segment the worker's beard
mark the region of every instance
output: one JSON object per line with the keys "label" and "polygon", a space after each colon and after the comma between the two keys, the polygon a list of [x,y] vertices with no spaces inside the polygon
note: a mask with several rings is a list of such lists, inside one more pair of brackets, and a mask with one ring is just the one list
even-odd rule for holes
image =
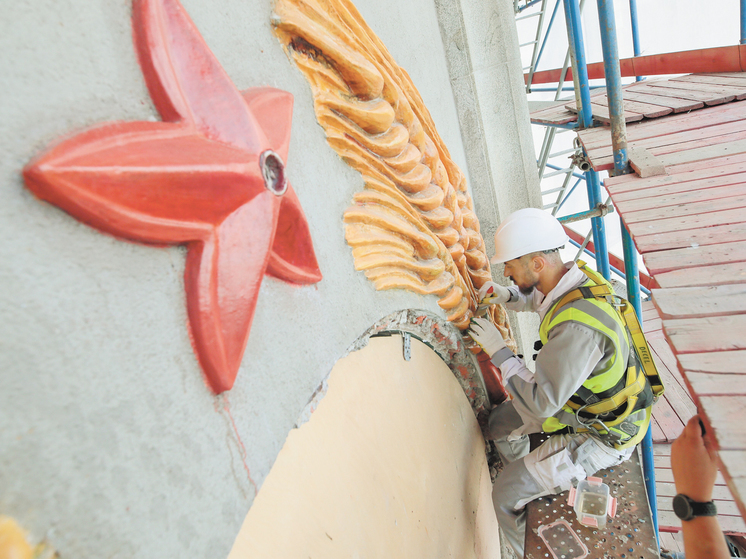
{"label": "worker's beard", "polygon": [[531,296],[533,293],[537,284],[535,284],[528,287],[523,287],[519,286],[519,289],[521,293],[527,296]]}
{"label": "worker's beard", "polygon": [[520,292],[524,295],[529,296],[533,294],[535,288],[538,284],[538,279],[532,284],[526,287],[520,285],[516,282],[512,276],[509,276],[509,279],[518,287]]}

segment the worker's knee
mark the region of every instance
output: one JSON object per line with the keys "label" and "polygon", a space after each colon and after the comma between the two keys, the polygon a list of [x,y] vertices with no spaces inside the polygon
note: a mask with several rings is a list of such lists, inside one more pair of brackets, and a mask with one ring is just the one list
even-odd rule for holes
{"label": "worker's knee", "polygon": [[498,518],[504,514],[513,514],[525,506],[525,504],[546,493],[529,472],[522,459],[506,465],[497,478],[493,487],[493,500]]}
{"label": "worker's knee", "polygon": [[495,407],[490,414],[488,422],[490,438],[494,440],[499,440],[506,439],[512,432],[523,424],[521,417],[515,409],[512,401],[508,401]]}

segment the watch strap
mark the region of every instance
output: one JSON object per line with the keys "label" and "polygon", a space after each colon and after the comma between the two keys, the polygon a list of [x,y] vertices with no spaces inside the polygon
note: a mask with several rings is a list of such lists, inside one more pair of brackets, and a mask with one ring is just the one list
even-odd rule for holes
{"label": "watch strap", "polygon": [[685,521],[690,520],[696,517],[707,516],[717,516],[717,508],[713,501],[703,502],[696,501],[683,494],[677,494],[674,498],[674,511],[677,517]]}

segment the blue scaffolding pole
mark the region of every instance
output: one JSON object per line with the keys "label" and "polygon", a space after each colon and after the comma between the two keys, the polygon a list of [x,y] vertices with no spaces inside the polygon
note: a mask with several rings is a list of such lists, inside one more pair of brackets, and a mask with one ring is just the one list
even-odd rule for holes
{"label": "blue scaffolding pole", "polygon": [[[633,52],[635,57],[640,56],[641,52],[639,37],[639,29],[637,11],[637,0],[629,0],[631,24],[633,44]],[[636,76],[636,81],[641,81],[645,78],[641,76]]]}
{"label": "blue scaffolding pole", "polygon": [[[590,98],[590,92],[583,38],[582,27],[578,0],[564,0],[564,5],[571,57],[573,64],[573,75],[576,91],[576,102],[578,106],[578,124],[580,129],[592,127],[592,112]],[[604,222],[602,217],[593,217],[592,222],[593,239],[596,250],[596,268],[606,279],[610,279],[610,272]],[[602,202],[601,197],[600,179],[597,172],[592,170],[585,173],[590,210],[596,209]]]}
{"label": "blue scaffolding pole", "polygon": [[[622,87],[619,63],[615,20],[613,8],[613,0],[597,0],[604,62],[604,66],[611,123],[612,142],[614,158],[614,175],[628,173],[628,165],[626,131],[622,94]],[[640,321],[642,322],[639,275],[637,252],[627,229],[620,218],[621,224],[628,299],[633,305]],[[646,487],[650,504],[655,533],[658,539],[658,524],[654,467],[652,445],[652,431],[650,427],[642,443],[643,465]]]}

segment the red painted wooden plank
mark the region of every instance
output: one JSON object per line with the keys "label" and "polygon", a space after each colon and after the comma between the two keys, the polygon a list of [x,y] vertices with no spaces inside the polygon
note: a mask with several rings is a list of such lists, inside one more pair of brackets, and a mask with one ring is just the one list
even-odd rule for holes
{"label": "red painted wooden plank", "polygon": [[696,229],[701,230],[715,225],[736,224],[746,222],[746,213],[740,208],[736,208],[715,212],[678,217],[666,218],[666,210],[661,210],[660,215],[657,220],[647,220],[643,222],[627,223],[626,216],[622,214],[628,229],[632,234],[641,235],[650,235],[658,233],[665,233]]}
{"label": "red painted wooden plank", "polygon": [[[656,478],[656,482],[666,482],[673,483],[674,481],[672,471],[668,468],[663,468],[657,469],[656,467],[655,472]],[[655,443],[654,448],[657,446],[670,446],[670,444],[662,443]]]}
{"label": "red painted wooden plank", "polygon": [[654,456],[670,456],[671,452],[671,444],[657,444],[653,446],[653,452]]}
{"label": "red painted wooden plank", "polygon": [[[655,136],[643,138],[628,139],[628,146],[636,148],[645,148],[662,154],[690,147],[697,147],[714,143],[722,143],[743,138],[746,133],[743,121],[735,121],[709,126],[695,130],[687,130],[680,132],[676,132],[662,136]],[[613,156],[612,145],[608,143],[591,149],[585,148],[589,158],[594,160],[604,157]]]}
{"label": "red painted wooden plank", "polygon": [[569,115],[576,118],[576,115],[568,111],[563,107],[553,108],[554,109],[545,110],[535,113],[531,113],[530,117],[533,121],[535,119],[542,120],[553,120],[557,118],[561,118]]}
{"label": "red painted wooden plank", "polygon": [[626,100],[642,102],[653,105],[658,105],[671,108],[674,113],[686,112],[699,109],[704,107],[703,101],[684,99],[659,95],[645,91],[636,92],[625,88],[622,95],[626,103]]}
{"label": "red painted wooden plank", "polygon": [[659,425],[655,417],[651,417],[651,422],[650,424],[652,433],[652,439],[654,443],[664,443],[668,441],[665,435]]}
{"label": "red painted wooden plank", "polygon": [[[671,107],[654,104],[649,104],[644,102],[636,101],[627,98],[627,96],[623,94],[624,110],[629,112],[642,114],[646,118],[657,118],[670,114],[674,111]],[[608,96],[604,96],[592,101],[596,104],[608,107]]]}
{"label": "red painted wooden plank", "polygon": [[670,552],[674,552],[679,553],[684,551],[675,537],[674,533],[664,532],[660,532],[659,535],[660,545],[662,549]]}
{"label": "red painted wooden plank", "polygon": [[746,262],[731,262],[733,263],[719,264],[711,266],[698,267],[675,270],[668,272],[656,275],[657,284],[662,288],[673,288],[689,286],[719,286],[729,284],[743,284],[746,280]]}
{"label": "red painted wooden plank", "polygon": [[684,175],[689,172],[698,170],[703,171],[708,171],[713,172],[725,166],[746,161],[746,154],[740,153],[717,159],[684,163],[670,166],[666,170],[671,175]]}
{"label": "red painted wooden plank", "polygon": [[691,74],[672,78],[668,81],[677,82],[703,84],[711,84],[720,86],[724,86],[736,89],[742,88],[746,90],[746,80],[742,77],[734,77],[736,76],[727,77],[717,74]]}
{"label": "red painted wooden plank", "polygon": [[678,359],[684,369],[688,372],[701,372],[729,374],[746,374],[746,351],[738,350],[734,351],[705,353],[691,353],[679,355]]}
{"label": "red painted wooden plank", "polygon": [[[682,377],[678,370],[676,359],[664,339],[654,342],[648,340],[656,365],[666,388],[664,396],[667,400],[676,414],[680,418],[683,426],[696,412],[696,407]],[[663,345],[666,351],[661,351]]]}
{"label": "red painted wooden plank", "polygon": [[564,102],[560,101],[556,105],[533,111],[530,114],[531,121],[541,124],[565,124],[577,120],[577,115],[564,109]]}
{"label": "red painted wooden plank", "polygon": [[619,212],[627,214],[647,210],[653,207],[660,208],[685,204],[691,204],[731,198],[746,195],[746,174],[742,174],[743,183],[737,184],[731,184],[724,186],[678,192],[663,195],[657,192],[646,190],[639,192],[638,197],[625,199],[622,195],[619,200],[613,200],[616,208]]}
{"label": "red painted wooden plank", "polygon": [[657,332],[658,331],[662,330],[662,320],[659,318],[652,319],[643,321],[643,330],[645,333],[646,337]]}
{"label": "red painted wooden plank", "polygon": [[650,85],[639,84],[629,88],[629,90],[638,93],[650,93],[666,97],[694,102],[701,102],[706,106],[714,106],[730,102],[735,99],[735,95],[716,95],[711,92],[705,92],[692,90],[655,86],[651,80]]}
{"label": "red painted wooden plank", "polygon": [[712,84],[701,81],[690,83],[680,82],[673,80],[669,80],[664,83],[658,82],[649,84],[653,87],[669,89],[679,89],[687,91],[697,91],[712,94],[712,99],[719,103],[724,98],[727,102],[741,98],[740,96],[744,89],[739,87],[729,87],[718,84]]}
{"label": "red painted wooden plank", "polygon": [[[712,135],[704,134],[704,138],[694,138],[690,130],[686,133],[691,137],[685,141],[670,142],[670,135],[660,140],[658,145],[648,148],[653,154],[659,156],[671,153],[708,146],[713,146],[719,144],[731,144],[746,139],[746,131],[743,124],[740,121],[734,124],[743,129],[730,133],[722,133],[719,126],[708,127],[706,130],[712,129]],[[735,153],[744,153],[740,150]]]}
{"label": "red painted wooden plank", "polygon": [[[627,131],[628,141],[636,141],[641,139],[689,130],[697,130],[704,127],[742,120],[746,117],[746,103],[739,102],[702,110],[693,113],[686,113],[671,115],[661,119],[650,120],[630,126]],[[609,131],[602,128],[594,128],[579,133],[580,140],[587,151],[610,143]]]}
{"label": "red painted wooden plank", "polygon": [[[638,188],[620,192],[616,192],[617,185],[608,189],[615,204],[637,200],[642,197],[650,199],[648,203],[652,205],[656,202],[653,198],[660,196],[672,196],[689,192],[696,196],[699,191],[704,196],[708,195],[707,191],[712,188],[727,187],[733,188],[737,185],[746,184],[746,172],[736,173],[683,181],[679,178],[689,174],[679,175],[669,175],[670,181],[665,184]],[[699,174],[710,175],[712,170],[708,169]],[[624,183],[631,187],[633,183]]]}
{"label": "red painted wooden plank", "polygon": [[670,218],[709,213],[746,207],[746,193],[741,195],[695,201],[677,201],[663,205],[657,205],[657,199],[646,199],[649,204],[655,204],[653,208],[631,211],[625,207],[624,203],[616,204],[617,210],[624,216],[625,222],[630,226],[634,223],[640,223],[652,220],[658,220],[663,216]]}
{"label": "red painted wooden plank", "polygon": [[[661,481],[661,482],[672,483],[674,482],[673,475],[669,465],[668,467],[664,467],[666,463],[660,462],[661,464],[660,469],[656,468],[655,470],[656,476],[656,482]],[[716,477],[715,486],[727,487],[727,485],[723,475],[719,471]],[[670,443],[655,443],[653,448],[660,446],[670,446]]]}
{"label": "red painted wooden plank", "polygon": [[713,317],[705,319],[684,319],[664,320],[664,331],[674,352],[678,354],[723,351],[746,349],[746,315],[731,315],[733,316]]}
{"label": "red painted wooden plank", "polygon": [[722,450],[719,454],[720,461],[725,471],[729,486],[736,502],[739,506],[742,516],[746,516],[746,508],[744,505],[744,498],[746,498],[746,451],[742,450]]}
{"label": "red painted wooden plank", "polygon": [[[592,128],[579,131],[579,135],[584,145],[591,148],[606,144],[610,141],[604,131],[604,129],[595,128]],[[733,107],[738,106],[737,102],[722,106],[708,109],[705,112],[719,114],[722,112],[728,113],[738,110]],[[643,131],[649,128],[655,129],[661,120],[651,120],[640,123],[635,123],[634,128]],[[702,111],[695,111],[697,113],[669,115],[665,120],[679,123],[687,118],[681,117],[692,117],[697,115]]]}
{"label": "red painted wooden plank", "polygon": [[577,115],[566,110],[565,113],[554,115],[556,116],[536,117],[531,117],[531,122],[535,124],[544,125],[557,125],[566,124],[577,121]]}
{"label": "red painted wooden plank", "polygon": [[709,160],[736,154],[742,154],[746,153],[746,140],[743,139],[724,144],[719,144],[702,147],[689,148],[665,154],[656,154],[659,160],[666,166]]}
{"label": "red painted wooden plank", "polygon": [[653,407],[652,414],[656,419],[667,440],[672,441],[676,439],[683,432],[684,424],[682,420],[676,413],[667,398],[664,397],[659,399]]}
{"label": "red painted wooden plank", "polygon": [[534,110],[530,110],[529,112],[531,116],[540,115],[547,113],[551,114],[552,113],[559,109],[564,110],[565,101],[556,101],[553,105],[549,105],[538,108]]}
{"label": "red painted wooden plank", "polygon": [[[656,470],[660,468],[661,469],[670,469],[671,467],[670,453],[667,455],[662,455],[654,453],[654,466]],[[665,446],[670,448],[670,444],[663,445],[659,444],[658,446]]]}
{"label": "red painted wooden plank", "polygon": [[708,75],[712,76],[731,77],[742,79],[746,79],[746,72],[742,71],[723,72],[721,71],[712,71],[710,72],[704,72]]}
{"label": "red painted wooden plank", "polygon": [[730,262],[746,262],[746,242],[741,241],[708,246],[650,253],[644,256],[645,266],[654,276],[684,268],[692,268],[700,266],[708,266],[718,264],[726,264]]}
{"label": "red painted wooden plank", "polygon": [[[746,431],[743,427],[744,416],[746,411],[742,395],[734,396],[700,396],[700,403],[715,432],[719,448],[723,450],[746,450]],[[740,472],[746,474],[746,464],[742,464]],[[732,477],[735,472],[729,472]]]}
{"label": "red painted wooden plank", "polygon": [[721,316],[746,313],[746,283],[729,285],[685,287],[652,290],[652,297],[664,322],[669,319],[686,318],[700,318],[712,316]]}
{"label": "red painted wooden plank", "polygon": [[642,188],[651,188],[676,183],[718,177],[746,171],[746,154],[739,154],[718,159],[684,164],[673,166],[667,168],[668,176],[641,178],[635,175],[623,175],[605,179],[604,184],[610,192],[619,193]]}
{"label": "red painted wooden plank", "polygon": [[[666,387],[666,391],[664,395],[660,397],[654,408],[654,412],[660,423],[663,428],[663,423],[660,417],[660,412],[655,412],[655,410],[661,402],[665,401],[667,405],[664,413],[667,414],[669,405],[677,419],[673,419],[675,431],[670,432],[663,429],[671,441],[670,435],[674,434],[679,435],[683,430],[687,422],[692,416],[696,414],[696,407],[687,392],[681,394],[679,385],[670,378],[664,378],[663,381]],[[659,371],[663,370],[666,377],[665,369],[659,369]]]}
{"label": "red painted wooden plank", "polygon": [[[593,118],[605,124],[610,124],[611,118],[608,107],[595,103],[591,103]],[[628,123],[635,122],[643,119],[643,115],[627,110],[624,111],[625,122]]]}
{"label": "red painted wooden plank", "polygon": [[[746,524],[742,518],[734,516],[719,515],[718,520],[721,528],[725,534],[743,534],[746,530]],[[660,530],[663,531],[668,528],[667,532],[673,529],[677,531],[681,530],[681,520],[677,518],[673,512],[669,511],[660,511],[658,515]]]}
{"label": "red painted wooden plank", "polygon": [[[746,379],[740,374],[720,374],[685,371],[686,378],[692,389],[698,396],[715,395],[735,395],[746,396]],[[716,352],[719,353],[733,353],[731,352]]]}
{"label": "red painted wooden plank", "polygon": [[746,240],[746,224],[741,223],[718,226],[714,226],[703,229],[694,229],[647,235],[631,233],[637,249],[642,253],[699,246],[719,244],[734,241],[741,241]]}
{"label": "red painted wooden plank", "polygon": [[[727,501],[733,503],[733,497],[727,486],[728,485],[714,485],[712,496],[714,501]],[[656,483],[657,494],[660,496],[672,498],[677,494],[674,483],[668,482]],[[670,446],[668,445],[655,445],[656,447],[661,446]],[[656,468],[658,467],[656,463]]]}
{"label": "red painted wooden plank", "polygon": [[710,107],[726,104],[735,101],[741,91],[728,88],[720,88],[716,86],[702,84],[698,87],[667,81],[663,82],[652,82],[648,85],[655,90],[671,92],[692,100],[700,100]]}

